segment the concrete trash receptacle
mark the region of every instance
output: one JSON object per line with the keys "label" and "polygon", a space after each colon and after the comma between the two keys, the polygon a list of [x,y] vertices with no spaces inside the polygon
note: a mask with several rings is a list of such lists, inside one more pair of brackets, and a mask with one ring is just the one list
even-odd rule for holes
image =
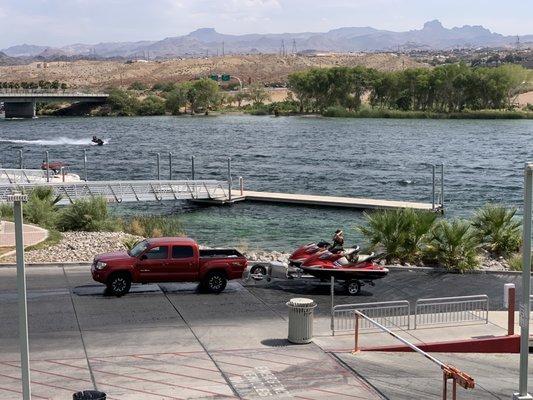
{"label": "concrete trash receptacle", "polygon": [[293,298],[286,303],[289,308],[289,317],[288,340],[289,342],[297,344],[303,344],[310,343],[313,337],[313,318],[314,310],[317,305],[312,299],[302,298]]}
{"label": "concrete trash receptacle", "polygon": [[94,390],[84,390],[86,391],[81,391],[73,394],[73,400],[106,400],[106,393]]}

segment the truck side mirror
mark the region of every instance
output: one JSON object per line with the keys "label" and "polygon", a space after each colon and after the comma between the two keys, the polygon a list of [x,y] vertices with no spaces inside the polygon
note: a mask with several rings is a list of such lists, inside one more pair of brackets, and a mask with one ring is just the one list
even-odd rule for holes
{"label": "truck side mirror", "polygon": [[140,257],[140,260],[146,260],[147,259],[147,255],[146,254],[142,254]]}

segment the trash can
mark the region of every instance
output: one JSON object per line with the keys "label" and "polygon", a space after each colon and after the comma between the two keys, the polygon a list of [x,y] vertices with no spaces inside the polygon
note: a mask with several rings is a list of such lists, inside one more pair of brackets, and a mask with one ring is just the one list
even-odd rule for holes
{"label": "trash can", "polygon": [[316,304],[312,299],[302,298],[293,298],[286,303],[289,308],[289,319],[288,338],[289,342],[297,344],[305,344],[311,342],[313,335],[313,315]]}
{"label": "trash can", "polygon": [[94,390],[84,390],[86,391],[81,391],[73,394],[73,400],[106,400],[106,393]]}

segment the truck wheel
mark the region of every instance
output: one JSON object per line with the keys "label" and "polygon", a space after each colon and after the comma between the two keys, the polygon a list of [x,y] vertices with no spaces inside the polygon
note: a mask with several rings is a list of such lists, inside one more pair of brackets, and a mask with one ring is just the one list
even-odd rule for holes
{"label": "truck wheel", "polygon": [[226,276],[223,272],[215,271],[208,274],[207,278],[205,279],[204,286],[208,292],[214,293],[218,293],[222,292],[225,288],[227,284],[227,280]]}
{"label": "truck wheel", "polygon": [[113,274],[109,279],[107,283],[107,287],[109,292],[118,297],[120,297],[128,293],[130,289],[131,285],[131,279],[128,274],[122,273]]}
{"label": "truck wheel", "polygon": [[350,281],[346,286],[346,289],[349,295],[356,295],[360,293],[361,288],[361,284],[359,281],[355,280],[354,281]]}

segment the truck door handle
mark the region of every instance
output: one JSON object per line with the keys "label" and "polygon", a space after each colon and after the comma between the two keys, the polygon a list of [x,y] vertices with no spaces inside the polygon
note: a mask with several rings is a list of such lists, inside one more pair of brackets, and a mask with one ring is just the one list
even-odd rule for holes
{"label": "truck door handle", "polygon": [[151,270],[147,269],[141,269],[140,272],[148,272]]}

